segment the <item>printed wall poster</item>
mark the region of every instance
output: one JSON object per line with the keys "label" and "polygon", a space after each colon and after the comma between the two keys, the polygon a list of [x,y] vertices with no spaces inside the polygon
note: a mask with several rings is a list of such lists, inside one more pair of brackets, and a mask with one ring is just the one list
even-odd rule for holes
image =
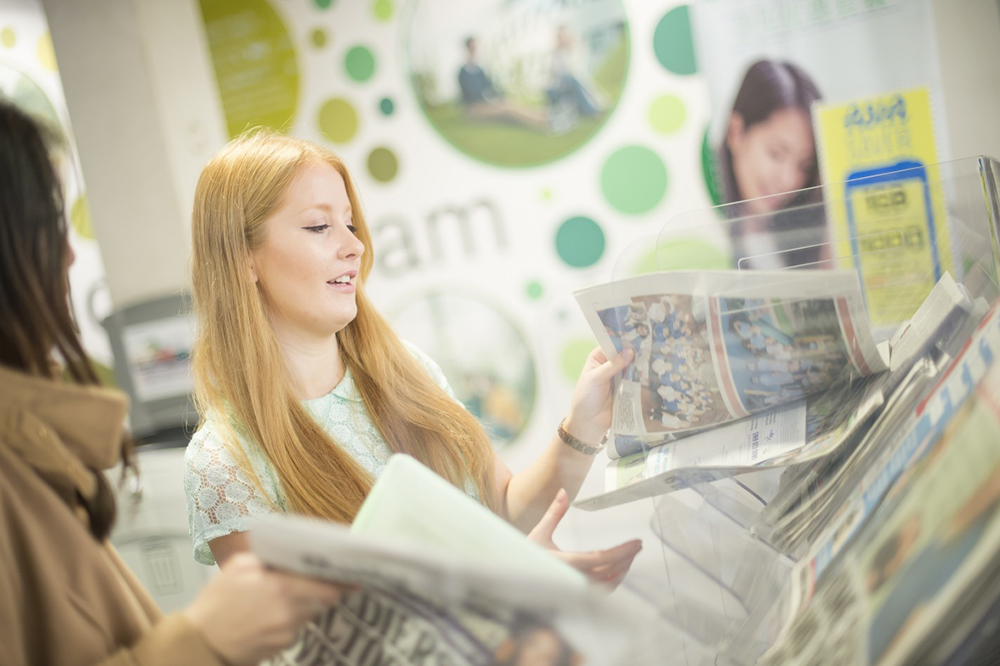
{"label": "printed wall poster", "polygon": [[910,317],[945,271],[952,271],[946,211],[936,166],[938,160],[929,94],[926,87],[868,97],[841,104],[819,105],[813,109],[820,142],[820,167],[827,185],[825,197],[837,257],[855,264],[861,274],[870,313],[875,324],[895,324]]}

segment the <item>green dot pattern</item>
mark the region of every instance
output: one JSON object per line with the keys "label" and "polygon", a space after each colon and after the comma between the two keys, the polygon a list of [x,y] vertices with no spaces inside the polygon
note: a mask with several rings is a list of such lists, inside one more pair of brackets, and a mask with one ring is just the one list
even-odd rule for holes
{"label": "green dot pattern", "polygon": [[718,248],[706,242],[696,239],[678,239],[663,242],[638,260],[634,269],[635,275],[667,270],[721,270],[731,268],[728,256]]}
{"label": "green dot pattern", "polygon": [[531,281],[526,287],[526,293],[529,299],[534,300],[539,300],[542,296],[544,292],[543,286],[538,281]]}
{"label": "green dot pattern", "polygon": [[12,48],[16,42],[16,36],[13,30],[7,26],[0,30],[0,43],[7,48]]}
{"label": "green dot pattern", "polygon": [[392,0],[376,0],[373,4],[373,14],[377,20],[384,22],[391,20],[394,12],[394,8]]}
{"label": "green dot pattern", "polygon": [[357,82],[364,82],[370,79],[375,70],[375,59],[373,53],[367,48],[363,46],[355,46],[348,51],[345,60],[345,68],[347,73],[350,78]]}
{"label": "green dot pattern", "polygon": [[321,9],[328,9],[333,5],[333,0],[315,0],[316,6]]}
{"label": "green dot pattern", "polygon": [[692,32],[690,23],[689,8],[686,4],[670,10],[660,21],[654,32],[653,42],[654,52],[659,63],[670,72],[680,75],[693,75],[697,70]]}
{"label": "green dot pattern", "polygon": [[391,98],[386,97],[380,100],[379,107],[382,114],[386,116],[391,116],[394,112],[395,108],[395,104]]}
{"label": "green dot pattern", "polygon": [[319,112],[318,123],[320,129],[329,140],[335,143],[346,143],[354,138],[358,130],[359,121],[357,112],[351,103],[341,98],[333,98],[324,103]]}
{"label": "green dot pattern", "polygon": [[557,253],[564,263],[570,266],[580,268],[590,266],[597,262],[601,257],[605,248],[605,236],[600,226],[593,220],[587,217],[577,216],[566,220],[560,226],[556,234],[555,243]]}
{"label": "green dot pattern", "polygon": [[396,155],[389,149],[382,146],[371,151],[368,157],[367,163],[368,169],[373,178],[381,182],[389,182],[398,174],[398,161]]}
{"label": "green dot pattern", "polygon": [[707,128],[703,137],[701,149],[701,161],[702,173],[709,196],[714,206],[718,206],[722,204],[722,198],[721,189],[717,175],[717,157],[709,141],[709,131]]}
{"label": "green dot pattern", "polygon": [[579,338],[569,341],[564,345],[560,354],[560,368],[564,376],[571,382],[576,382],[586,362],[587,358],[596,345],[594,339],[584,338]]}
{"label": "green dot pattern", "polygon": [[686,118],[686,108],[683,101],[675,95],[664,95],[654,100],[650,106],[649,113],[649,123],[655,131],[662,134],[670,134],[680,129],[683,125]]}
{"label": "green dot pattern", "polygon": [[667,192],[668,180],[666,166],[656,153],[645,147],[632,145],[620,148],[611,155],[602,167],[601,178],[601,189],[608,203],[620,212],[637,215],[648,212],[661,202]]}
{"label": "green dot pattern", "polygon": [[317,28],[312,31],[310,35],[310,40],[315,48],[323,48],[328,42],[328,38],[326,32],[322,29]]}

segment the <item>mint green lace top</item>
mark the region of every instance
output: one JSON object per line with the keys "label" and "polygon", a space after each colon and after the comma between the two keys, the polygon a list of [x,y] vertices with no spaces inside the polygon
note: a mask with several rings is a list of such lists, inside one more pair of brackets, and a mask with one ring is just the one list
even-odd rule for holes
{"label": "mint green lace top", "polygon": [[[235,532],[246,531],[252,518],[287,510],[287,500],[275,470],[256,443],[243,439],[239,440],[255,473],[261,481],[266,493],[266,498],[240,468],[221,440],[212,421],[208,420],[193,436],[185,452],[184,479],[190,532],[196,561],[209,565],[216,563],[208,546],[211,540]],[[348,370],[341,382],[327,395],[302,402],[308,411],[332,438],[375,478],[380,474],[392,452],[373,424]],[[454,393],[439,366],[426,354],[410,343],[405,344],[438,385],[454,398]],[[473,484],[467,482],[465,491],[474,497],[478,495]]]}

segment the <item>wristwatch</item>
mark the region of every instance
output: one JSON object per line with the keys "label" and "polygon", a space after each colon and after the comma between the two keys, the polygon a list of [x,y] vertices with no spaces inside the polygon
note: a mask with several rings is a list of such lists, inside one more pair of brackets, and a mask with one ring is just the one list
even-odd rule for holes
{"label": "wristwatch", "polygon": [[564,427],[564,423],[565,419],[560,423],[557,431],[558,435],[563,442],[572,448],[582,453],[589,455],[595,455],[603,450],[606,446],[609,437],[605,434],[598,446],[591,446],[574,437],[567,432]]}

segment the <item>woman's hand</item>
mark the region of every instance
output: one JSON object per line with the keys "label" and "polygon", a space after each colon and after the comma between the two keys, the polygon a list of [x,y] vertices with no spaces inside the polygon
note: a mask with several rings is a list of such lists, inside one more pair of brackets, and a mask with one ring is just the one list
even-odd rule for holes
{"label": "woman's hand", "polygon": [[569,412],[564,423],[565,428],[569,434],[596,447],[611,425],[613,397],[611,393],[611,379],[624,369],[635,358],[635,352],[630,348],[608,360],[601,348],[595,348],[589,355],[577,383],[573,393]]}
{"label": "woman's hand", "polygon": [[209,580],[194,602],[181,613],[201,631],[207,642],[226,662],[235,666],[254,664],[275,655],[292,644],[305,624],[324,609],[337,603],[345,587],[291,574],[268,570],[256,556],[245,552],[232,556],[219,575]]}
{"label": "woman's hand", "polygon": [[565,552],[560,550],[552,540],[553,533],[569,507],[569,501],[565,490],[560,489],[543,517],[527,536],[528,539],[551,551],[560,559],[585,574],[590,581],[616,588],[623,580],[636,556],[643,547],[639,539],[629,541],[610,549],[580,553]]}

